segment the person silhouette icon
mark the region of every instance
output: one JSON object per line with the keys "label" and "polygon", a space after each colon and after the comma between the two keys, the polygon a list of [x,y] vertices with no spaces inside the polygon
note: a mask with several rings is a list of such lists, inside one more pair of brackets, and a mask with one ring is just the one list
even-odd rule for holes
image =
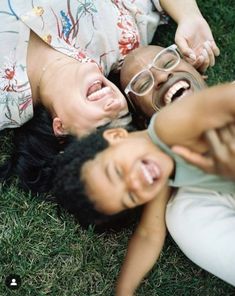
{"label": "person silhouette icon", "polygon": [[19,275],[15,274],[11,274],[7,276],[5,280],[5,284],[9,289],[14,290],[19,289],[21,285],[21,279]]}
{"label": "person silhouette icon", "polygon": [[11,281],[10,286],[17,286],[16,279],[13,278]]}

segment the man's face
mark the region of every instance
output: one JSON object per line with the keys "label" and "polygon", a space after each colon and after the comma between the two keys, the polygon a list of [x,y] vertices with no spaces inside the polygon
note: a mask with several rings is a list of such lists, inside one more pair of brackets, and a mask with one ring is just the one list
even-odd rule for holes
{"label": "man's face", "polygon": [[[177,99],[180,99],[197,91],[206,87],[204,80],[197,70],[181,58],[179,64],[169,71],[164,71],[153,68],[155,67],[150,68],[154,79],[154,83],[153,87],[149,92],[142,96],[139,96],[129,91],[129,96],[132,102],[136,107],[139,110],[143,112],[145,116],[150,117],[156,112],[156,110],[172,102]],[[164,48],[157,46],[149,46],[145,47],[142,47],[135,50],[126,57],[122,67],[120,76],[122,89],[125,89],[128,84],[135,75],[140,71],[147,68],[149,64],[151,64],[158,53],[164,49]]]}

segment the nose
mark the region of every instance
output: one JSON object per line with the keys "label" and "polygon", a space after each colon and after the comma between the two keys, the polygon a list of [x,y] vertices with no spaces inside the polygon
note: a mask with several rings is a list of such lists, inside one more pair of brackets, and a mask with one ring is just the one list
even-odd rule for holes
{"label": "nose", "polygon": [[116,99],[112,99],[108,100],[104,107],[104,110],[107,111],[119,111],[121,108],[121,104],[120,100]]}
{"label": "nose", "polygon": [[151,68],[154,78],[154,87],[157,89],[169,79],[172,75],[172,74],[169,70],[169,72],[158,70],[154,68],[152,70]]}
{"label": "nose", "polygon": [[128,175],[126,178],[126,186],[128,191],[134,193],[136,193],[136,195],[141,188],[141,185],[137,178],[136,177],[132,175]]}

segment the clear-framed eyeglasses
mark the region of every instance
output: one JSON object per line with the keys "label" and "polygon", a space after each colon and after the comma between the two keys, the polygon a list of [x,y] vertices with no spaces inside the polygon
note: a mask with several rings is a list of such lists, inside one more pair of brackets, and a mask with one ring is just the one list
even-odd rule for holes
{"label": "clear-framed eyeglasses", "polygon": [[[145,68],[136,74],[131,80],[126,87],[124,91],[132,106],[134,107],[132,102],[129,96],[130,91],[131,92],[138,96],[143,96],[149,92],[153,88],[155,81],[155,79],[151,71],[151,67],[161,71],[167,72],[170,71],[178,65],[180,61],[180,56],[177,50],[177,46],[174,44],[159,52],[153,59],[152,63],[148,64]],[[159,110],[162,106],[153,106],[155,110]]]}

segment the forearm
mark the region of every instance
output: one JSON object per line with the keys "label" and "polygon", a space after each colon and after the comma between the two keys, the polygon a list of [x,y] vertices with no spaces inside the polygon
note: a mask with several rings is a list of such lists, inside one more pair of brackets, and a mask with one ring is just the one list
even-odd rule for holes
{"label": "forearm", "polygon": [[139,285],[141,281],[151,269],[157,260],[163,246],[165,237],[165,230],[163,230],[162,233],[156,233],[155,239],[149,239],[137,231],[131,239],[126,256],[124,263],[121,269],[120,275],[117,282],[116,293],[117,296],[133,296],[134,292]]}
{"label": "forearm", "polygon": [[181,22],[185,17],[202,16],[195,0],[160,0],[160,3],[162,7],[173,20],[177,23]]}
{"label": "forearm", "polygon": [[158,258],[164,243],[166,231],[165,220],[165,211],[166,205],[171,193],[171,189],[167,186],[165,186],[155,199],[148,203],[145,207],[138,227],[130,241],[126,257],[117,283],[117,287],[116,291],[118,296],[131,296],[140,283],[155,263]]}
{"label": "forearm", "polygon": [[169,146],[176,145],[184,145],[190,148],[196,148],[195,145],[200,144],[203,146],[203,135],[207,130],[219,128],[234,121],[235,115],[235,85],[229,84],[225,84],[223,85],[215,86],[199,92],[189,97],[187,97],[164,108],[159,113],[155,121],[155,130],[160,139]]}

